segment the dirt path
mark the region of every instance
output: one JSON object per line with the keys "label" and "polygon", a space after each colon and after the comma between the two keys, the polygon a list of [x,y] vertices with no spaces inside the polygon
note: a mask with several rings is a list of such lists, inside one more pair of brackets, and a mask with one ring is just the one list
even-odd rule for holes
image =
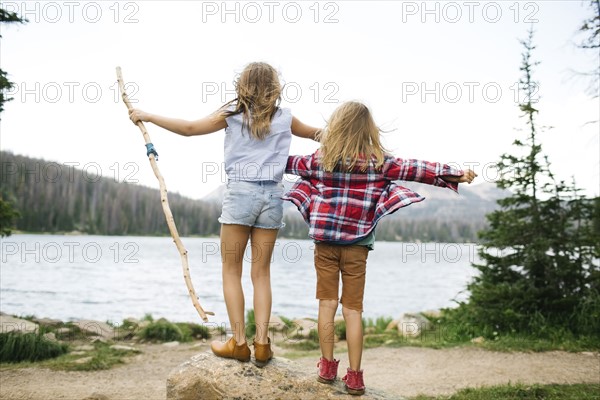
{"label": "dirt path", "polygon": [[[392,394],[409,397],[420,393],[432,395],[449,394],[465,387],[521,382],[526,383],[574,383],[589,382],[600,383],[600,355],[596,353],[573,353],[557,352],[535,353],[499,353],[470,348],[462,348],[438,350],[406,347],[402,348],[379,348],[366,350],[363,358],[366,386],[376,387]],[[89,372],[60,372],[37,368],[0,370],[0,398],[4,400],[23,399],[47,400],[52,399],[82,400],[94,393],[105,395],[109,400],[164,400],[166,396],[166,379],[170,371],[196,353],[208,350],[208,345],[183,344],[171,349],[162,345],[136,345],[143,353],[133,356],[126,364],[107,371]],[[316,357],[295,360],[309,370],[316,370]],[[347,367],[346,354],[341,354],[340,373]]]}

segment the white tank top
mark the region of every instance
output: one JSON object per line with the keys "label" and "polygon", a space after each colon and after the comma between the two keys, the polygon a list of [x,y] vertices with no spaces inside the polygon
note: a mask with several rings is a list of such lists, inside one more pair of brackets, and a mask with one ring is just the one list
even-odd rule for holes
{"label": "white tank top", "polygon": [[[233,115],[226,118],[227,127],[225,131],[224,150],[225,168],[229,180],[240,181],[270,181],[281,182],[285,171],[291,140],[291,128],[292,118],[291,111],[286,108],[278,108],[271,122],[271,131],[263,140],[255,139],[247,129],[243,128],[243,119],[242,114]],[[233,109],[233,106],[228,109]]]}

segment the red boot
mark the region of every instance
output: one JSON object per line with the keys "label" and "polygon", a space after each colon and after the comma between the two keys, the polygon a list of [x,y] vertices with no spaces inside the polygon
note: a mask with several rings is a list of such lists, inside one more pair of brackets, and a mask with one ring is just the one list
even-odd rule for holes
{"label": "red boot", "polygon": [[365,387],[363,379],[363,370],[355,371],[348,368],[347,371],[347,375],[342,378],[345,384],[348,393],[354,395],[363,395],[365,391]]}
{"label": "red boot", "polygon": [[318,377],[317,379],[319,382],[328,384],[333,383],[337,376],[337,373],[339,361],[334,359],[330,361],[323,357],[321,357],[319,363],[316,365],[319,369]]}

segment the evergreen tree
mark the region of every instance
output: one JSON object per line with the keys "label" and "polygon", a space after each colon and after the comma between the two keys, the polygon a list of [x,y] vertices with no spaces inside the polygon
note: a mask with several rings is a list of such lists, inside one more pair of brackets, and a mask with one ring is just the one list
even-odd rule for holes
{"label": "evergreen tree", "polygon": [[[9,90],[13,87],[14,83],[9,80],[6,72],[0,69],[0,113],[4,110],[3,106],[5,102],[12,100],[13,99],[5,97],[5,91]],[[7,11],[0,7],[0,24],[11,23],[23,23],[28,21],[21,18],[15,13]],[[2,37],[0,34],[0,38]]]}
{"label": "evergreen tree", "polygon": [[[11,202],[5,200],[0,192],[0,237],[9,236],[11,233],[14,226],[14,221],[20,215],[14,208]],[[0,69],[0,115],[4,108],[4,103],[12,99],[5,97],[5,92],[13,87],[14,84],[8,78],[6,72]],[[0,24],[5,23],[22,23],[27,21],[22,19],[16,14],[5,10],[0,7]]]}
{"label": "evergreen tree", "polygon": [[595,98],[600,96],[600,62],[598,62],[600,47],[600,0],[590,0],[590,7],[592,11],[592,15],[584,21],[578,31],[585,36],[578,45],[578,47],[588,51],[596,62],[596,69],[584,74],[590,77],[589,93]]}
{"label": "evergreen tree", "polygon": [[561,329],[577,334],[600,336],[599,254],[600,232],[600,198],[588,199],[580,195],[574,184],[555,181],[547,158],[543,155],[538,136],[542,131],[536,121],[536,100],[531,97],[539,85],[533,80],[533,69],[538,63],[532,61],[533,43],[533,31],[530,31],[528,39],[521,42],[524,47],[521,69],[520,92],[524,98],[519,105],[528,129],[528,138],[514,140],[515,152],[502,155],[498,167],[501,174],[497,184],[500,188],[509,189],[513,194],[498,201],[500,209],[488,215],[489,227],[480,234],[482,241],[479,253],[482,263],[474,265],[481,273],[467,286],[472,296],[456,310],[448,310],[448,315],[468,329],[476,329],[478,334],[490,337],[495,333],[514,333],[543,336],[552,330]]}

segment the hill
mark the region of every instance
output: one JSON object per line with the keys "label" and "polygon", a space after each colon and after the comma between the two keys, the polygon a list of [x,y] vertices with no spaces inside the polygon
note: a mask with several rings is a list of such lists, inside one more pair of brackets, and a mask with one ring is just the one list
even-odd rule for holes
{"label": "hill", "polygon": [[[402,182],[397,183],[413,190],[426,198],[425,201],[411,205],[383,219],[377,227],[377,240],[385,240],[458,242],[473,241],[477,240],[477,233],[487,225],[485,215],[497,208],[496,200],[506,196],[507,192],[496,187],[493,183],[487,182],[471,185],[461,185],[459,189],[459,195],[449,190],[413,182]],[[284,218],[286,226],[281,233],[283,237],[306,238],[308,230],[305,223],[293,204],[289,202],[284,202]],[[224,184],[204,197],[204,201],[216,204],[221,204],[225,188]],[[294,182],[284,181],[285,190],[289,190]]]}
{"label": "hill", "polygon": [[[57,174],[58,163],[17,155],[2,150],[0,154],[0,195],[15,205],[21,216],[17,222],[17,229],[22,231],[54,233],[75,231],[83,233],[109,235],[169,235],[162,211],[159,190],[137,185],[117,182],[110,178],[100,177],[90,178],[85,171],[73,168],[68,172]],[[459,196],[448,190],[403,181],[402,185],[409,187],[426,197],[425,201],[410,206],[384,219],[377,228],[377,239],[382,240],[460,242],[476,240],[478,231],[486,225],[485,214],[496,208],[496,200],[505,195],[491,183],[484,182],[476,185],[461,185]],[[220,214],[224,185],[199,200],[190,199],[175,193],[169,193],[169,201],[179,231],[182,236],[210,236],[219,234],[220,226],[217,219]],[[285,202],[284,215],[286,226],[280,233],[281,237],[306,239],[308,230],[305,223],[291,203]],[[285,186],[289,189],[293,183],[285,181]]]}

